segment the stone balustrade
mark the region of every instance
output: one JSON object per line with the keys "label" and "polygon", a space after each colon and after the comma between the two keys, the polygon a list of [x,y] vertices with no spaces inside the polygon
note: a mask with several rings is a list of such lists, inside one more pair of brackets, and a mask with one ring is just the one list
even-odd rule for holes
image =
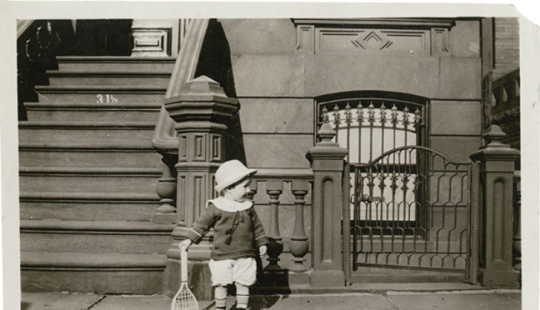
{"label": "stone balustrade", "polygon": [[[270,241],[268,248],[266,265],[264,271],[270,273],[279,273],[285,270],[296,272],[303,272],[309,269],[308,259],[309,241],[306,225],[311,217],[311,196],[311,187],[310,183],[313,179],[313,173],[311,169],[260,169],[254,178],[250,186],[251,191],[249,197],[255,204]],[[285,252],[290,258],[286,261],[279,257]],[[308,224],[308,230],[312,227]]]}
{"label": "stone balustrade", "polygon": [[490,123],[496,125],[500,126],[503,131],[507,134],[502,142],[509,144],[511,147],[519,149],[520,147],[520,70],[518,69],[507,74],[492,82],[491,115],[491,119]]}

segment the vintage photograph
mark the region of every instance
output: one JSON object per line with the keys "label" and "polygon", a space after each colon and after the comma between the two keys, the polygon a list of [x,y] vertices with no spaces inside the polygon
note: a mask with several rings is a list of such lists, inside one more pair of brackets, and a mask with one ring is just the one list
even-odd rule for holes
{"label": "vintage photograph", "polygon": [[403,17],[173,18],[17,19],[16,48],[21,309],[172,309],[253,309],[522,309],[523,280],[521,224],[521,130],[520,18],[513,16],[415,16]]}

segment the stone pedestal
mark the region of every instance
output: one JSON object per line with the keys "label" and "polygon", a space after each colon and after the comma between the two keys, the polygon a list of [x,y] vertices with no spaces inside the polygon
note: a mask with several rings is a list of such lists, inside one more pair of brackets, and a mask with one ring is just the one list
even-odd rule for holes
{"label": "stone pedestal", "polygon": [[345,278],[342,261],[341,221],[342,201],[342,177],[344,166],[344,158],[349,152],[332,141],[335,134],[330,124],[324,122],[319,131],[320,142],[308,152],[314,174],[313,193],[312,236],[312,258],[313,270],[311,274],[310,285],[314,287],[333,287],[345,285]]}
{"label": "stone pedestal", "polygon": [[471,155],[471,160],[480,162],[480,173],[482,198],[480,222],[480,231],[481,239],[479,261],[479,279],[483,286],[492,287],[518,287],[518,275],[513,268],[513,209],[513,183],[515,164],[520,155],[519,151],[501,142],[505,135],[498,126],[492,125],[484,136],[488,144],[482,149]]}
{"label": "stone pedestal", "polygon": [[[207,201],[215,197],[214,184],[215,172],[224,159],[225,146],[223,137],[228,127],[224,125],[238,108],[238,103],[236,99],[228,98],[218,83],[202,75],[183,86],[179,96],[172,97],[166,100],[164,105],[171,118],[175,121],[175,129],[179,138],[178,153],[178,162],[175,166],[177,171],[177,213],[176,226],[172,234],[173,242],[167,252],[168,261],[164,277],[164,293],[172,296],[179,288],[179,268],[180,252],[177,244],[186,238],[187,231],[204,210]],[[199,245],[191,245],[189,253],[190,270],[189,277],[197,288],[194,293],[198,299],[212,299],[212,292],[210,278],[207,263],[210,257],[211,243],[211,236],[207,236]]]}

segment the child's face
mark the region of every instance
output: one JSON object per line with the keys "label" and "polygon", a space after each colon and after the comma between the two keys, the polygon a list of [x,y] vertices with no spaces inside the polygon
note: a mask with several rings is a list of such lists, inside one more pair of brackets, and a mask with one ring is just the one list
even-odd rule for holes
{"label": "child's face", "polygon": [[227,190],[227,196],[233,200],[240,202],[244,201],[245,200],[246,196],[250,191],[249,184],[250,186],[250,181],[251,180],[247,179],[231,188]]}

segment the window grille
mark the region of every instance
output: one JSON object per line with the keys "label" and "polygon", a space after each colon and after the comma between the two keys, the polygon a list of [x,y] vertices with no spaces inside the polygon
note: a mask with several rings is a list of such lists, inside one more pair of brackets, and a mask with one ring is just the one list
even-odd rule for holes
{"label": "window grille", "polygon": [[[403,152],[394,154],[387,160],[387,164],[399,166],[408,173],[407,178],[394,175],[368,182],[355,182],[355,172],[360,174],[357,178],[368,178],[367,171],[362,169],[374,160],[386,152],[405,146],[425,146],[427,110],[427,101],[423,98],[410,98],[403,99],[397,94],[378,93],[374,96],[369,95],[332,99],[322,99],[317,102],[317,117],[319,125],[326,121],[332,125],[336,133],[334,141],[350,151],[346,159],[350,163],[351,195],[350,199],[351,207],[351,219],[354,215],[355,193],[370,192],[374,195],[370,198],[372,202],[371,206],[381,206],[366,208],[367,204],[360,204],[358,212],[361,221],[398,221],[414,227],[418,218],[415,201],[419,200],[418,191],[413,189],[418,188],[416,177],[417,170],[416,152]],[[389,194],[377,190],[387,183],[394,183],[396,188],[391,197],[385,197]],[[367,188],[357,192],[355,188],[356,184],[361,184]],[[389,207],[386,201],[394,201]],[[400,206],[412,206],[405,209]],[[382,206],[386,206],[383,211]]]}

